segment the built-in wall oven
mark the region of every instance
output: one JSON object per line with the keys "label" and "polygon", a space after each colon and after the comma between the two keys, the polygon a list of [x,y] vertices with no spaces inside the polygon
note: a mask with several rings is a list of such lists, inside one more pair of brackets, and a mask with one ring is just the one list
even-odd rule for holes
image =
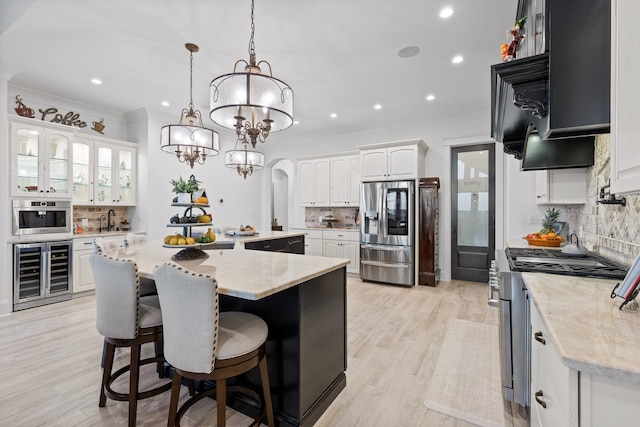
{"label": "built-in wall oven", "polygon": [[505,400],[511,401],[526,407],[530,406],[530,376],[531,354],[530,342],[531,336],[529,303],[529,294],[521,272],[533,272],[590,277],[599,277],[623,280],[627,273],[626,267],[592,253],[588,253],[579,257],[569,256],[556,249],[526,248],[510,248],[496,251],[495,263],[491,267],[489,277],[489,305],[499,307],[499,348],[503,396]]}
{"label": "built-in wall oven", "polygon": [[12,232],[13,236],[27,236],[48,234],[47,235],[71,234],[72,212],[72,204],[70,200],[54,200],[46,199],[30,200],[14,199],[12,202]]}
{"label": "built-in wall oven", "polygon": [[72,287],[72,240],[62,240],[64,241],[40,242],[14,244],[14,272],[13,276],[14,290],[13,307],[15,311],[71,299]]}

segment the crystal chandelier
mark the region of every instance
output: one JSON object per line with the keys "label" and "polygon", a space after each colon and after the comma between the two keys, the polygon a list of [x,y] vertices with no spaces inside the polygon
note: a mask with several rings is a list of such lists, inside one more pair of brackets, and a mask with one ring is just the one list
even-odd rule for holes
{"label": "crystal chandelier", "polygon": [[[254,39],[255,28],[254,21],[254,0],[251,2],[251,34],[249,44],[249,63],[241,59],[235,63],[233,73],[225,74],[214,79],[210,86],[210,118],[217,124],[223,127],[235,130],[238,137],[242,142],[250,142],[254,149],[258,140],[264,142],[271,132],[286,129],[293,123],[293,92],[290,86],[284,82],[272,76],[271,64],[264,60],[256,62]],[[269,70],[268,74],[262,74],[261,64],[268,66]],[[244,71],[237,71],[238,65],[244,63]]]}
{"label": "crystal chandelier", "polygon": [[[225,154],[225,165],[229,168],[235,168],[240,176],[241,175],[245,180],[248,175],[252,175],[253,171],[257,169],[262,169],[264,166],[264,155],[261,153],[253,149],[249,149],[249,143],[245,140],[239,140],[236,143],[234,150],[227,151]],[[243,146],[238,150],[238,142]]]}
{"label": "crystal chandelier", "polygon": [[193,99],[192,95],[193,53],[198,51],[199,47],[195,44],[187,43],[185,46],[190,53],[190,102],[188,108],[184,108],[181,113],[180,120],[177,125],[166,125],[161,128],[161,147],[164,151],[175,154],[180,162],[188,163],[192,169],[195,163],[203,164],[208,156],[217,155],[220,150],[218,133],[203,126],[200,110],[194,110]]}

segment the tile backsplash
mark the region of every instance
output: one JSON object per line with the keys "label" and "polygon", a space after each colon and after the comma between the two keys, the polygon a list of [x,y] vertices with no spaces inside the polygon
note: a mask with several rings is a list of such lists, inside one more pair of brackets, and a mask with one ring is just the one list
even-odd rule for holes
{"label": "tile backsplash", "polygon": [[[315,228],[320,227],[324,228],[330,226],[337,228],[356,228],[355,220],[357,212],[359,211],[359,207],[305,207],[305,227]],[[336,220],[328,222],[330,221],[321,220],[329,215],[330,215]]]}
{"label": "tile backsplash", "polygon": [[595,155],[595,165],[588,170],[588,199],[586,205],[567,205],[566,210],[566,219],[570,226],[570,231],[578,234],[581,226],[583,231],[583,236],[580,243],[590,250],[608,258],[616,260],[627,265],[631,265],[640,252],[640,195],[634,195],[626,196],[626,206],[601,204],[597,203],[600,188],[608,183],[610,174],[610,135],[601,135],[596,138]]}
{"label": "tile backsplash", "polygon": [[99,232],[100,226],[100,217],[103,216],[102,223],[103,228],[107,227],[108,210],[113,209],[115,213],[115,217],[112,216],[112,220],[115,224],[115,231],[121,231],[121,222],[125,221],[128,222],[128,207],[90,206],[73,206],[73,224],[82,225],[82,219],[88,219],[88,226],[83,226],[83,233],[95,233]]}

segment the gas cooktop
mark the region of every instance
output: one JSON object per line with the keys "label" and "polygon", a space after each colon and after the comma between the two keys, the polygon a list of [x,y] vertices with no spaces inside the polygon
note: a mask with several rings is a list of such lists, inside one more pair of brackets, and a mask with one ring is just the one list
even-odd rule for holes
{"label": "gas cooktop", "polygon": [[603,257],[590,253],[583,256],[574,256],[568,255],[558,250],[523,248],[507,248],[505,252],[508,260],[511,271],[528,272],[533,272],[590,277],[598,277],[614,279],[624,279],[628,269],[624,266],[616,263]]}

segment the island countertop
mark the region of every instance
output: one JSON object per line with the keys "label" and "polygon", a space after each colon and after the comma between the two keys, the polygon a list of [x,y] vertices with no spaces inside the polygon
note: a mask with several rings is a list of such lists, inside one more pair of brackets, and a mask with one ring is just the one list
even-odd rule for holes
{"label": "island countertop", "polygon": [[535,305],[539,310],[554,347],[565,365],[576,370],[604,376],[640,385],[640,365],[637,358],[640,353],[640,312],[626,307],[620,311],[621,298],[609,298],[613,288],[618,281],[590,278],[534,273],[523,273],[522,275]]}
{"label": "island countertop", "polygon": [[[175,263],[191,271],[210,275],[218,280],[218,293],[250,300],[258,300],[343,267],[349,264],[349,260],[343,259],[283,253],[236,249],[230,250],[211,249],[204,251],[210,256],[201,259],[172,261],[171,257],[181,250],[177,248],[164,248],[162,240],[153,240],[147,242],[132,254],[118,257],[133,259],[137,264],[140,276],[152,278],[154,266],[168,262]],[[300,234],[281,232],[274,233],[284,233],[286,237]],[[279,238],[279,234],[273,234],[271,238]]]}

